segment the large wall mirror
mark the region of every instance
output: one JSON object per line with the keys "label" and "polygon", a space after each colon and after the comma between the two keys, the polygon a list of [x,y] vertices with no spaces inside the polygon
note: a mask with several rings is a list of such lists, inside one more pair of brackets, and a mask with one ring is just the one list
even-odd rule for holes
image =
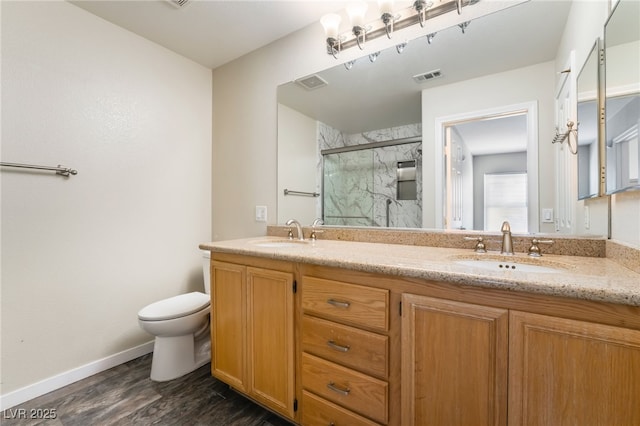
{"label": "large wall mirror", "polygon": [[577,134],[578,178],[578,199],[587,199],[602,195],[601,186],[601,155],[601,138],[600,113],[602,109],[602,97],[601,93],[602,69],[600,57],[601,41],[597,39],[577,78],[577,114],[578,130]]}
{"label": "large wall mirror", "polygon": [[[433,218],[437,203],[446,203],[447,195],[436,201],[436,186],[446,184],[444,155],[435,159],[433,143],[444,144],[443,140],[435,141],[435,130],[423,128],[424,123],[436,123],[434,118],[488,109],[478,99],[489,100],[510,91],[507,87],[543,87],[538,93],[548,91],[550,101],[538,102],[535,95],[491,106],[495,108],[527,102],[535,103],[537,117],[545,117],[547,126],[536,140],[551,152],[553,104],[554,61],[570,8],[571,2],[531,1],[470,21],[467,27],[455,26],[360,59],[354,63],[338,64],[334,67],[278,87],[278,224],[294,217],[308,225],[317,217],[323,217],[326,223],[351,226],[383,226],[410,228],[447,228]],[[476,126],[472,123],[452,128],[457,138],[463,136],[475,150],[497,156],[521,156],[519,169],[504,173],[521,172],[527,168],[543,169],[538,163],[538,152],[527,153],[527,143],[517,149],[515,143],[503,152],[495,152],[495,147],[513,129],[526,133],[527,115],[516,112],[504,115],[504,120],[490,120]],[[549,173],[539,173],[527,187],[542,199],[554,199],[555,183]],[[535,223],[524,231],[538,232],[538,208],[553,207],[548,205],[532,206],[525,202],[524,209],[535,209]],[[499,88],[487,94],[484,80],[496,75]],[[464,204],[463,197],[475,197],[472,189],[448,197]],[[444,174],[436,179],[431,178],[437,163]],[[439,104],[452,104],[456,109],[438,110]],[[548,164],[553,162],[552,153],[542,159]],[[527,167],[527,159],[535,158],[536,164]],[[493,128],[493,137],[486,138],[488,128]],[[475,229],[476,225],[461,225],[460,228]],[[448,181],[453,190],[456,184],[450,177]],[[438,90],[438,100],[431,97]],[[495,128],[502,123],[509,128]],[[457,91],[447,92],[454,85]]]}
{"label": "large wall mirror", "polygon": [[619,0],[605,26],[605,80],[606,102],[605,106],[606,116],[606,190],[607,194],[630,190],[639,190],[640,155],[638,129],[640,122],[640,25],[638,17],[640,13],[640,3],[636,0]]}

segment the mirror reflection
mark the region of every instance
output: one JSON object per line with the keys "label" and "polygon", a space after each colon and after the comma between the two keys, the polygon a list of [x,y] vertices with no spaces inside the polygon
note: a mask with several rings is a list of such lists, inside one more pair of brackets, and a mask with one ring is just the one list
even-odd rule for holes
{"label": "mirror reflection", "polygon": [[640,14],[640,2],[632,0],[621,0],[617,4],[605,26],[605,65],[606,75],[605,79],[606,101],[606,190],[608,194],[622,191],[640,189],[639,175],[640,167],[640,156],[638,136],[638,129],[640,121],[640,26],[638,18]]}
{"label": "mirror reflection", "polygon": [[528,137],[526,111],[515,111],[493,116],[473,118],[459,123],[446,123],[444,133],[445,183],[445,229],[500,231],[503,220],[509,221],[513,232],[524,233],[529,232],[528,213],[529,195],[537,196],[537,190],[530,194],[528,190],[527,155]]}
{"label": "mirror reflection", "polygon": [[599,99],[600,65],[599,56],[600,44],[597,40],[578,76],[577,83],[577,114],[579,126],[577,134],[578,146],[578,199],[585,199],[599,196],[600,181],[599,136],[599,126],[598,128],[600,106]]}
{"label": "mirror reflection", "polygon": [[[353,226],[372,226],[485,229],[484,194],[480,201],[473,201],[474,191],[460,191],[454,195],[465,205],[475,205],[479,210],[465,208],[465,215],[480,216],[467,223],[457,223],[444,217],[454,212],[451,204],[447,214],[441,204],[447,199],[438,195],[446,186],[444,155],[434,155],[435,150],[444,151],[443,140],[434,141],[434,128],[424,129],[424,123],[434,124],[434,118],[535,100],[540,91],[513,100],[502,90],[505,84],[522,90],[528,86],[539,87],[552,71],[544,78],[537,70],[514,72],[529,67],[543,66],[554,59],[570,7],[570,2],[529,2],[471,21],[464,33],[457,26],[438,32],[431,38],[423,37],[410,41],[400,55],[392,48],[382,51],[373,62],[367,55],[360,59],[349,69],[342,64],[278,87],[278,222],[283,223],[292,216],[310,224],[315,217],[324,217],[325,223]],[[526,183],[529,195],[553,200],[554,184],[546,183],[539,186],[537,175]],[[528,212],[523,231],[538,231],[538,206],[527,202],[524,207]],[[516,82],[510,74],[493,89],[484,88],[484,82],[474,83],[476,78],[485,78],[507,72],[522,78]],[[510,147],[503,155],[521,152],[525,163],[533,159],[536,173],[538,153],[528,156],[526,150]],[[547,100],[537,103],[538,115],[552,116],[554,104]],[[320,194],[319,197],[297,197],[284,195],[284,189]],[[493,149],[505,131],[499,129],[497,135],[486,142]],[[512,170],[493,171],[486,174],[523,173],[523,167]],[[453,198],[453,181],[449,179],[449,197]],[[447,92],[449,85],[458,85],[455,91]],[[440,170],[440,176],[434,178],[435,168]],[[545,31],[540,31],[540,22],[544,22]],[[437,97],[430,93],[441,88]],[[508,100],[498,102],[495,95]],[[462,89],[468,81],[470,89]]]}

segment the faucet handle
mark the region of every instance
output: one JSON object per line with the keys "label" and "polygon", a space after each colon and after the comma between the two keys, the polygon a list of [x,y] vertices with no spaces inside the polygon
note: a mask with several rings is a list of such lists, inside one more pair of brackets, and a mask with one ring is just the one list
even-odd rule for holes
{"label": "faucet handle", "polygon": [[317,239],[317,234],[320,234],[324,232],[325,231],[321,230],[312,229],[311,233],[309,238],[313,241],[316,241]]}
{"label": "faucet handle", "polygon": [[288,239],[293,240],[293,234],[292,229],[290,226],[288,229]]}
{"label": "faucet handle", "polygon": [[477,242],[475,246],[474,251],[477,253],[486,253],[486,245],[485,245],[483,237],[479,236],[481,237],[464,237],[465,240],[470,241],[475,241]]}
{"label": "faucet handle", "polygon": [[541,240],[533,238],[531,245],[528,250],[528,255],[534,257],[541,257],[542,255],[540,248],[539,249],[539,244],[552,244],[555,242],[552,240]]}

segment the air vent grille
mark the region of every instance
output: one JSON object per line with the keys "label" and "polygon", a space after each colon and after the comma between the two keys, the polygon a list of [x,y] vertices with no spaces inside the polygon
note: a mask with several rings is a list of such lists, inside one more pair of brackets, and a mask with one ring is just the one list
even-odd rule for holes
{"label": "air vent grille", "polygon": [[314,90],[328,85],[327,81],[315,74],[310,76],[295,80],[295,82],[303,87],[308,90]]}
{"label": "air vent grille", "polygon": [[413,79],[418,83],[423,83],[433,79],[436,78],[442,77],[442,74],[439,68],[438,70],[434,70],[424,73],[418,74],[413,76]]}
{"label": "air vent grille", "polygon": [[165,0],[172,5],[177,8],[181,8],[187,5],[190,1],[191,0]]}

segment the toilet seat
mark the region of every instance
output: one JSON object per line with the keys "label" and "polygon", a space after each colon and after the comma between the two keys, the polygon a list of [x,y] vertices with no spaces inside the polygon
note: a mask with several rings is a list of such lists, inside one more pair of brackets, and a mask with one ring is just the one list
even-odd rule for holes
{"label": "toilet seat", "polygon": [[210,305],[210,295],[199,292],[193,292],[176,296],[153,303],[145,307],[138,312],[138,319],[145,321],[159,321],[179,318],[190,315],[206,308]]}

